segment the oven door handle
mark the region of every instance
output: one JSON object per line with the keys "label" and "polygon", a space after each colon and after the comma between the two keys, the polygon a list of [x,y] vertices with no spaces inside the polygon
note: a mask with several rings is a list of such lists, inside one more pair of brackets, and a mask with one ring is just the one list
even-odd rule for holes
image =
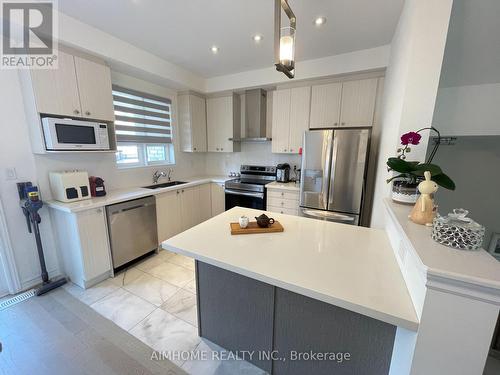
{"label": "oven door handle", "polygon": [[264,199],[264,193],[245,192],[243,191],[229,189],[225,189],[225,193],[228,194],[245,196],[258,198],[260,199]]}

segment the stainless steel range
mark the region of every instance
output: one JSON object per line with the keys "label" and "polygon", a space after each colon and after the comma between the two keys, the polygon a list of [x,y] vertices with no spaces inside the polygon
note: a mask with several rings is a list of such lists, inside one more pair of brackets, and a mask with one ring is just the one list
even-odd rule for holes
{"label": "stainless steel range", "polygon": [[228,210],[236,206],[266,210],[266,192],[265,185],[276,180],[276,167],[272,166],[262,166],[242,165],[240,168],[240,172],[241,178],[230,180],[225,183],[225,209]]}

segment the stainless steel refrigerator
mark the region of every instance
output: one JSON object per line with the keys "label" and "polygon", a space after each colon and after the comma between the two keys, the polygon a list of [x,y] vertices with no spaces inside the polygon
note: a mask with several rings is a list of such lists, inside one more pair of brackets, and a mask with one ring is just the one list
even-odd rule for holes
{"label": "stainless steel refrigerator", "polygon": [[314,130],[305,132],[303,146],[300,192],[300,204],[299,215],[307,217],[355,225],[359,225],[364,193],[368,148],[370,137],[370,129],[362,128],[352,129]]}

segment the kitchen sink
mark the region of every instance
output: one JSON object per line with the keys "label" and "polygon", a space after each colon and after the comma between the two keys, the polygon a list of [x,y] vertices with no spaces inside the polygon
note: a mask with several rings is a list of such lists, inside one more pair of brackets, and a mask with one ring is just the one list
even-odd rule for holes
{"label": "kitchen sink", "polygon": [[154,189],[169,187],[179,185],[187,183],[188,182],[178,181],[172,181],[163,183],[157,184],[155,184],[147,186],[143,186],[145,187],[143,188]]}

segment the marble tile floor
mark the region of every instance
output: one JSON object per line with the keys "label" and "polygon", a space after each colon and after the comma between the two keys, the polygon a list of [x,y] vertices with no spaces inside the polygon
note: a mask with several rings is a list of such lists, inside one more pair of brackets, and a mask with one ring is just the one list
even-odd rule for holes
{"label": "marble tile floor", "polygon": [[198,336],[196,294],[194,261],[187,257],[162,250],[160,252],[91,288],[84,290],[73,284],[69,283],[64,287],[68,292],[117,325],[156,351],[169,353],[182,351],[194,355],[171,357],[171,361],[190,374],[218,375],[229,374],[266,374],[262,370],[243,360],[220,360],[227,352],[222,348]]}

